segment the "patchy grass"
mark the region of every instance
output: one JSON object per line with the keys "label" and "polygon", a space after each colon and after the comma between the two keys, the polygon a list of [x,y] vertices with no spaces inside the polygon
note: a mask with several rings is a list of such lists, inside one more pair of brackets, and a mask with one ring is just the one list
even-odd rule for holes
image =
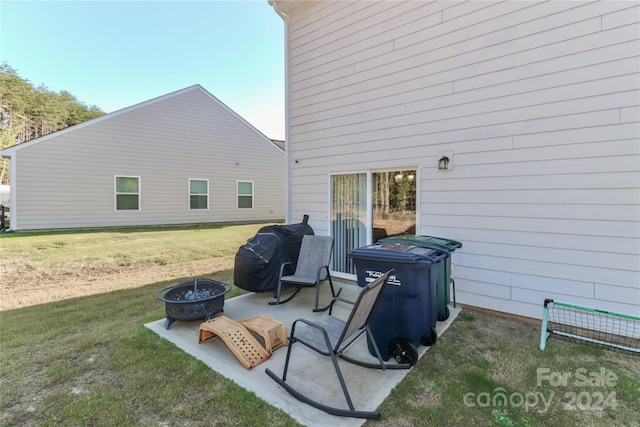
{"label": "patchy grass", "polygon": [[17,233],[0,235],[0,287],[4,296],[0,302],[0,310],[4,310],[123,289],[139,287],[150,283],[186,277],[192,277],[233,268],[235,251],[264,224],[242,225],[212,225],[177,228],[138,228],[92,231],[75,231],[44,233]]}
{"label": "patchy grass", "polygon": [[[164,306],[155,299],[155,291],[172,283],[160,282],[138,288],[67,300],[2,312],[1,392],[0,426],[80,426],[163,426],[296,425],[288,416],[217,373],[143,326],[149,322],[164,317]],[[209,276],[226,280],[233,273],[229,270]]]}
{"label": "patchy grass", "polygon": [[[423,357],[409,374],[393,391],[380,408],[384,418],[381,422],[367,422],[367,426],[379,425],[384,426],[542,426],[636,426],[640,425],[640,361],[638,356],[551,338],[544,352],[539,351],[540,326],[522,321],[500,317],[464,308],[456,320]],[[560,381],[561,375],[567,381]]]}
{"label": "patchy grass", "polygon": [[[232,282],[234,252],[262,225],[238,225],[232,226],[53,233],[8,234],[0,236],[3,302],[0,319],[0,426],[139,426],[227,426],[298,425],[289,416],[218,374],[142,325],[164,317],[164,306],[154,296],[160,289],[191,277],[206,277]],[[638,426],[640,418],[640,364],[639,357],[555,339],[550,340],[544,353],[538,350],[539,325],[465,309],[381,406],[382,420],[365,422],[365,426],[574,426]],[[244,292],[234,287],[228,298]],[[561,376],[568,378],[562,383],[550,381]]]}

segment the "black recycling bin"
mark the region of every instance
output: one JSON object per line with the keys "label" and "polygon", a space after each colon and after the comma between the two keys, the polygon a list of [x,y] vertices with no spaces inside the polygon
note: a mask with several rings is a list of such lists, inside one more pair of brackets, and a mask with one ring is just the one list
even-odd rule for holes
{"label": "black recycling bin", "polygon": [[[396,270],[395,275],[391,276],[370,317],[368,325],[383,360],[387,360],[393,355],[399,363],[415,363],[417,356],[416,348],[419,344],[433,345],[437,339],[435,326],[437,321],[436,298],[437,263],[447,256],[447,252],[436,248],[428,248],[402,243],[382,243],[355,249],[350,253],[357,270],[358,285],[362,287],[392,268]],[[375,356],[375,349],[368,339],[368,348],[370,353]]]}
{"label": "black recycling bin", "polygon": [[445,259],[441,260],[438,267],[438,275],[436,289],[437,311],[437,320],[442,321],[447,320],[449,316],[449,311],[448,304],[451,298],[450,291],[450,283],[454,286],[454,291],[453,296],[455,305],[455,285],[451,275],[451,254],[456,249],[462,247],[462,243],[452,240],[438,237],[421,235],[399,235],[386,238],[380,240],[379,243],[395,243],[399,242],[429,248],[436,248],[446,251],[448,254]]}

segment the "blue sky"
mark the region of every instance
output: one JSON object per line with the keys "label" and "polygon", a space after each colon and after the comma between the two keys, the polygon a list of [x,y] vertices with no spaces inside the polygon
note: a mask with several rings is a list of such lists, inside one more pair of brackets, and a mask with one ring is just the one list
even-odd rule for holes
{"label": "blue sky", "polygon": [[284,24],[266,0],[136,1],[27,1],[0,0],[0,59],[7,62],[21,76],[37,86],[43,84],[53,91],[67,90],[87,105],[95,105],[109,113],[198,83],[271,139],[284,139]]}

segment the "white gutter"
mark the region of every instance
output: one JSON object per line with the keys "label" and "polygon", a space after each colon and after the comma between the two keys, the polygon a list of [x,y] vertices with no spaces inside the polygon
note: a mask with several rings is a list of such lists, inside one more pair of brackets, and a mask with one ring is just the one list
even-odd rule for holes
{"label": "white gutter", "polygon": [[289,57],[288,42],[289,38],[288,27],[289,21],[286,13],[281,10],[278,4],[277,0],[268,0],[268,3],[272,6],[274,10],[282,19],[284,23],[284,40],[285,84],[285,151],[286,161],[285,184],[285,223],[290,225],[292,216],[291,199],[291,156],[290,135],[289,120],[290,116],[289,87]]}

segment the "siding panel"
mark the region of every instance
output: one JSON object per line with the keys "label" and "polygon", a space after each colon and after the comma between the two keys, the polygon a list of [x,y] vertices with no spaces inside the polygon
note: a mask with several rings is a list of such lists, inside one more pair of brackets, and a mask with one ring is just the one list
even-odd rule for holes
{"label": "siding panel", "polygon": [[[452,256],[459,302],[531,317],[541,317],[543,298],[552,297],[619,311],[636,312],[640,281],[640,74],[639,11],[638,2],[457,2],[435,1],[431,2],[316,2],[290,14],[289,90],[290,124],[291,185],[292,217],[309,212],[315,230],[328,233],[328,174],[411,165],[419,170],[419,234],[448,236],[465,244]],[[453,151],[452,171],[437,171],[437,152]]]}

